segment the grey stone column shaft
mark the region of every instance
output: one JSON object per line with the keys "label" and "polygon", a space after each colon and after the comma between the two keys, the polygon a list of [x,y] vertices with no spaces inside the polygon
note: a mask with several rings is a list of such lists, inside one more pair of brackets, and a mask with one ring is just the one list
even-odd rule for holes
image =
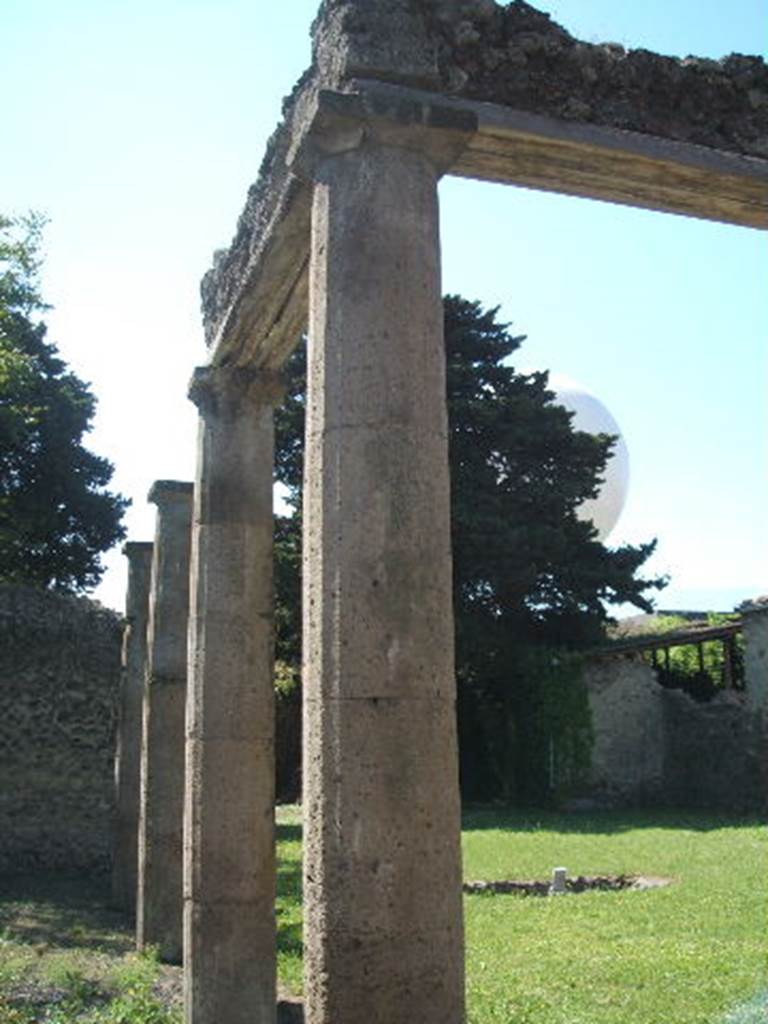
{"label": "grey stone column shaft", "polygon": [[158,505],[149,610],[147,668],[144,700],[139,841],[139,867],[137,913],[137,944],[140,950],[150,944],[158,946],[162,960],[180,964],[182,956],[182,845],[184,798],[184,759],[190,547],[193,484],[174,481],[155,482],[147,500]]}
{"label": "grey stone column shaft", "polygon": [[193,527],[190,639],[190,687],[187,711],[187,778],[185,824],[185,1019],[188,1024],[269,1024],[276,1019],[276,954],[274,821],[274,728],[272,563],[273,403],[280,391],[276,375],[235,368],[206,368],[196,371],[189,394],[201,410],[197,483]]}
{"label": "grey stone column shaft", "polygon": [[768,598],[761,598],[754,602],[745,602],[741,607],[744,624],[743,628],[746,700],[751,711],[764,714],[768,720]]}
{"label": "grey stone column shaft", "polygon": [[438,226],[437,172],[419,152],[366,142],[359,148],[322,160],[316,169],[310,283],[310,343],[304,519],[304,814],[305,987],[307,1024],[404,1024],[459,1024],[465,1017],[458,776],[455,713],[447,423]]}
{"label": "grey stone column shaft", "polygon": [[153,549],[153,543],[129,542],[122,549],[128,560],[128,581],[126,599],[126,622],[123,635],[122,669],[115,764],[115,816],[112,885],[113,901],[133,918],[136,911],[141,748],[142,742],[142,712],[147,650],[148,605]]}

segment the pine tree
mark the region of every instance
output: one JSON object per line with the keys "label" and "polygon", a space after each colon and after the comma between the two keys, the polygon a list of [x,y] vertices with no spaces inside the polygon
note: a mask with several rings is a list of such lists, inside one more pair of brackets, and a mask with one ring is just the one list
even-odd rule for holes
{"label": "pine tree", "polygon": [[[536,732],[522,704],[536,705],[535,682],[550,676],[546,652],[579,650],[600,643],[609,617],[605,604],[628,602],[643,610],[652,610],[648,592],[663,586],[664,580],[643,578],[640,573],[656,542],[610,549],[599,541],[593,525],[578,518],[578,505],[596,496],[615,439],[575,431],[570,413],[556,403],[545,373],[521,374],[508,362],[525,338],[509,334],[508,325],[496,322],[497,312],[453,295],[444,299],[457,673],[459,692],[459,723],[464,779],[472,776],[474,790],[486,796],[505,788],[499,779],[513,775],[515,769],[501,765],[511,732]],[[288,399],[276,417],[276,476],[287,488],[296,516],[278,520],[277,537],[278,655],[285,661],[300,662],[299,590],[300,516],[306,374],[304,348],[300,347],[288,363]],[[536,758],[518,740],[518,757]]]}
{"label": "pine tree", "polygon": [[111,463],[84,448],[81,438],[90,430],[97,403],[88,386],[69,370],[54,346],[46,341],[46,328],[40,317],[46,308],[37,289],[41,218],[33,216],[14,219],[0,216],[0,579],[43,586],[66,592],[79,592],[95,586],[103,572],[99,556],[126,535],[121,522],[128,500],[105,489],[114,473]]}

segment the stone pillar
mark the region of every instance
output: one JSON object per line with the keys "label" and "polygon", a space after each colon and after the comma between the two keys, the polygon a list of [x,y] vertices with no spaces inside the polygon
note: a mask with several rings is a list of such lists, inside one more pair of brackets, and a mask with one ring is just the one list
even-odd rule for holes
{"label": "stone pillar", "polygon": [[150,944],[159,946],[161,959],[180,964],[182,956],[182,845],[184,794],[184,725],[187,669],[187,632],[189,604],[190,539],[193,484],[174,481],[156,481],[147,498],[158,506],[149,607],[147,669],[143,717],[137,918],[137,943],[139,950]]}
{"label": "stone pillar", "polygon": [[743,617],[743,631],[746,708],[751,718],[751,737],[743,748],[754,750],[755,778],[755,796],[750,806],[764,813],[768,810],[768,596],[762,596],[752,601],[745,602],[739,607]]}
{"label": "stone pillar", "polygon": [[352,149],[319,159],[315,169],[310,286],[310,343],[304,519],[304,811],[305,991],[307,1024],[459,1024],[464,1018],[464,988],[459,805],[455,709],[447,427],[436,168],[426,155],[350,134]]}
{"label": "stone pillar", "polygon": [[276,1014],[276,958],[274,823],[274,728],[272,562],[273,403],[281,392],[277,375],[236,368],[206,368],[196,371],[189,393],[201,412],[197,482],[193,521],[190,638],[190,686],[187,710],[187,777],[185,823],[185,898],[184,909],[185,1021],[190,1024],[270,1024]]}
{"label": "stone pillar", "polygon": [[752,601],[744,602],[739,608],[743,617],[743,627],[746,701],[750,710],[768,716],[768,598],[762,597]]}
{"label": "stone pillar", "polygon": [[148,605],[153,548],[153,543],[128,542],[122,549],[128,560],[128,582],[126,600],[126,622],[123,637],[121,687],[120,691],[115,764],[115,817],[112,888],[115,905],[128,912],[133,920],[136,910],[140,775],[142,728],[142,709],[146,666]]}

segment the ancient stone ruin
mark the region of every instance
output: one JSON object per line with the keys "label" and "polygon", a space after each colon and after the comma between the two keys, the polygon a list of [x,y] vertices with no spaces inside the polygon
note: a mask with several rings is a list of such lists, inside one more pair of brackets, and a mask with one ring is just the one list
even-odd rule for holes
{"label": "ancient stone ruin", "polygon": [[[741,620],[726,626],[684,630],[669,636],[671,640],[722,635],[725,645],[733,641],[736,629],[743,634],[744,668],[743,689],[729,685],[726,677],[707,699],[697,700],[681,689],[667,689],[659,683],[656,666],[641,653],[654,641],[640,637],[604,648],[585,661],[584,678],[589,700],[594,741],[589,774],[582,792],[570,805],[584,809],[596,806],[670,805],[752,813],[768,810],[768,692],[768,603],[750,602],[741,607]],[[724,660],[724,677],[730,664]]]}
{"label": "ancient stone ruin", "polygon": [[[113,801],[113,749],[119,680],[122,624],[119,616],[83,598],[62,595],[27,586],[0,583],[0,780],[0,874],[67,870],[102,871],[108,866],[112,849],[109,825]],[[137,808],[135,791],[129,808],[124,801],[122,809],[131,815],[134,853]],[[134,741],[131,756],[137,756],[140,748]],[[132,899],[135,903],[135,868]]]}
{"label": "ancient stone ruin", "polygon": [[[768,71],[760,59],[736,55],[717,61],[670,58],[580,42],[521,0],[502,7],[490,0],[324,0],[313,28],[314,61],[288,100],[229,250],[218,255],[202,286],[210,363],[194,377],[191,393],[200,410],[200,450],[192,522],[184,857],[184,945],[187,1019],[190,1024],[242,1024],[275,1019],[271,556],[272,407],[280,400],[279,369],[308,324],[310,341],[304,527],[304,791],[305,1011],[308,1024],[458,1023],[464,1020],[463,938],[452,645],[451,566],[437,184],[444,174],[532,187],[764,229],[768,226]],[[180,903],[166,921],[148,874],[155,857],[168,857],[168,890],[178,901],[180,661],[175,653],[181,619],[168,617],[168,637],[161,637],[161,572],[171,568],[161,528],[154,556],[146,762],[142,792],[140,928],[176,953]],[[169,788],[153,797],[151,731],[165,702],[174,756]],[[153,824],[153,801],[168,798],[178,810]],[[158,494],[159,513],[179,495]]]}

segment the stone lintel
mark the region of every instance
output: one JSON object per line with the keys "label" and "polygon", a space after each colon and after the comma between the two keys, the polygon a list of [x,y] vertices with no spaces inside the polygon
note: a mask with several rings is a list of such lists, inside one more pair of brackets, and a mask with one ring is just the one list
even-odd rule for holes
{"label": "stone lintel", "polygon": [[272,171],[274,195],[242,282],[234,287],[225,312],[208,325],[213,330],[211,364],[279,369],[297,344],[307,323],[309,250],[313,173],[317,162],[325,156],[359,146],[365,138],[427,152],[441,173],[454,161],[471,136],[475,126],[475,114],[446,103],[439,94],[419,93],[393,98],[370,89],[365,94],[322,90],[308,92],[295,109],[285,161],[287,167]]}
{"label": "stone lintel", "polygon": [[446,171],[451,175],[533,188],[768,230],[768,160],[603,125],[585,123],[519,110],[498,104],[445,97],[435,104],[435,94],[386,83],[361,80],[350,84],[376,109],[404,110],[419,106],[439,106],[441,118],[460,112],[475,118],[477,129]]}
{"label": "stone lintel", "polygon": [[307,324],[309,243],[311,215],[312,187],[306,182],[291,176],[275,186],[281,193],[275,212],[259,238],[256,256],[251,259],[243,276],[242,284],[238,284],[224,314],[214,322],[211,350],[212,363],[220,365],[225,363],[279,369],[296,346]]}
{"label": "stone lintel", "polygon": [[761,229],[768,229],[768,159],[618,128],[519,110],[500,104],[454,97],[377,80],[350,80],[346,93],[325,89],[307,95],[292,123],[285,163],[295,172],[275,181],[277,195],[242,284],[233,289],[226,314],[216,321],[211,363],[279,368],[295,346],[307,322],[311,181],[318,160],[359,146],[367,139],[421,150],[431,156],[440,173],[516,185]]}
{"label": "stone lintel", "polygon": [[158,480],[153,483],[147,497],[147,501],[159,506],[175,500],[188,500],[193,493],[194,487],[193,482],[188,482],[168,480]]}

